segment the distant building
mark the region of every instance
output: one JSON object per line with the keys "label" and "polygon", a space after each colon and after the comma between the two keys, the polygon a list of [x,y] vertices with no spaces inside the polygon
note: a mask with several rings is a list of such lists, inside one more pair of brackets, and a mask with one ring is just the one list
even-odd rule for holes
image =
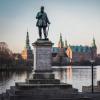
{"label": "distant building", "polygon": [[[66,49],[68,48],[64,47],[64,43],[62,39],[62,35],[60,33],[60,38],[58,43],[58,47],[53,47],[52,50],[53,60],[53,64],[65,65],[66,64],[70,61],[69,60],[67,56],[66,51]],[[66,44],[67,46],[67,42],[66,40]]]}
{"label": "distant building", "polygon": [[100,59],[100,54],[98,54],[97,57],[98,58]]}
{"label": "distant building", "polygon": [[92,46],[81,46],[83,45],[77,46],[71,46],[69,45],[66,51],[68,57],[70,58],[71,62],[77,62],[86,61],[90,61],[91,59],[95,59],[97,55],[97,48],[95,43],[95,39],[93,37],[93,41]]}
{"label": "distant building", "polygon": [[91,48],[87,46],[83,46],[79,45],[81,46],[70,46],[68,47],[66,52],[67,52],[68,57],[70,58],[71,62],[75,62],[88,61],[91,59]]}
{"label": "distant building", "polygon": [[81,46],[77,46],[69,45],[69,47],[66,40],[64,45],[64,43],[62,37],[61,33],[60,35],[60,38],[58,43],[58,47],[53,47],[52,50],[53,62],[61,62],[60,59],[61,61],[61,57],[62,59],[63,57],[62,62],[66,63],[73,62],[84,62],[82,61],[88,62],[92,59],[94,59],[94,61],[97,57],[97,48],[94,37],[92,43],[92,45],[90,46],[85,46],[79,45]]}
{"label": "distant building", "polygon": [[20,53],[14,53],[13,56],[16,61],[18,60],[22,60],[22,57]]}
{"label": "distant building", "polygon": [[93,36],[93,40],[91,48],[91,54],[92,52],[91,56],[93,57],[90,58],[95,59],[97,56],[97,48],[94,37]]}
{"label": "distant building", "polygon": [[29,39],[29,34],[27,30],[26,41],[26,45],[24,49],[21,54],[22,58],[23,59],[28,61],[32,61],[33,59],[33,54],[30,46]]}
{"label": "distant building", "polygon": [[98,54],[95,61],[97,65],[100,65],[100,54]]}

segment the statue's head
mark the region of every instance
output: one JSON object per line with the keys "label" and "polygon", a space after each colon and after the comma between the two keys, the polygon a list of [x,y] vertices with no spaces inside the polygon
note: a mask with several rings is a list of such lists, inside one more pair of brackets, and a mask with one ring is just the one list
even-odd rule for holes
{"label": "statue's head", "polygon": [[44,6],[41,6],[41,12],[44,12]]}

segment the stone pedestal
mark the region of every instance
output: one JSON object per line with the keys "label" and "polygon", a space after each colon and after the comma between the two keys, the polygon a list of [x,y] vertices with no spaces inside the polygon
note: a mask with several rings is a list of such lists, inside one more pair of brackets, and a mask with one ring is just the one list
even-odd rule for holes
{"label": "stone pedestal", "polygon": [[54,78],[54,75],[52,73],[52,67],[51,69],[52,65],[52,42],[48,40],[40,39],[37,40],[37,41],[33,43],[34,51],[34,59],[33,74],[33,78],[37,79],[38,78],[47,78],[45,79],[50,78]]}

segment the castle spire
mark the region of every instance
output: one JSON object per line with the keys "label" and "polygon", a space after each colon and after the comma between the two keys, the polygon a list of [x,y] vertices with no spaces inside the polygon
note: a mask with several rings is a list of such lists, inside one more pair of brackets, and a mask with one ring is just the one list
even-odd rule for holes
{"label": "castle spire", "polygon": [[29,33],[27,29],[26,40],[25,44],[26,44],[24,49],[21,54],[21,55],[23,59],[28,61],[33,59],[33,56],[32,51],[30,46],[29,37]]}
{"label": "castle spire", "polygon": [[67,48],[68,47],[67,40],[65,40],[65,48]]}
{"label": "castle spire", "polygon": [[64,47],[64,43],[63,42],[61,32],[60,35],[60,39],[58,45],[59,48],[63,48]]}
{"label": "castle spire", "polygon": [[95,41],[95,38],[93,36],[92,47],[97,48]]}
{"label": "castle spire", "polygon": [[29,38],[29,34],[27,29],[26,41],[26,49],[30,50],[31,48],[30,49]]}

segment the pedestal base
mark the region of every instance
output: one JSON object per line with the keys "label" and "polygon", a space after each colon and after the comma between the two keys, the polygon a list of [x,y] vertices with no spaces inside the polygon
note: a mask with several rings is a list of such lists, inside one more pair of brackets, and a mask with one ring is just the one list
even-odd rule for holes
{"label": "pedestal base", "polygon": [[37,41],[33,43],[34,51],[34,69],[33,67],[34,71],[43,71],[47,72],[52,70],[52,42],[48,40],[42,40],[44,39],[40,40],[42,39],[38,40]]}

